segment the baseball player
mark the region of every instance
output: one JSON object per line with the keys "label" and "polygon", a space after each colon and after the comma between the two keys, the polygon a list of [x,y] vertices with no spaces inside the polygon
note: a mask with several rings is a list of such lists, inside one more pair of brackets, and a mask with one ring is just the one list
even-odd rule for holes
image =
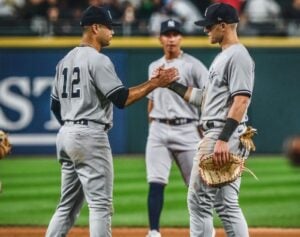
{"label": "baseball player", "polygon": [[194,23],[205,28],[203,29],[208,35],[211,43],[214,44],[218,43],[222,50],[214,60],[209,69],[209,78],[204,90],[184,86],[176,82],[169,87],[188,101],[193,104],[202,105],[202,110],[201,121],[204,132],[204,136],[199,145],[199,150],[194,160],[191,176],[188,194],[188,204],[190,216],[190,237],[211,237],[213,233],[213,206],[222,221],[228,237],[249,237],[247,224],[239,205],[238,200],[241,178],[218,188],[207,186],[201,179],[199,175],[199,162],[202,157],[208,154],[214,153],[214,162],[216,166],[222,166],[229,158],[229,152],[246,157],[249,155],[249,151],[242,147],[239,139],[246,127],[245,123],[247,120],[247,109],[250,103],[254,84],[254,63],[247,50],[239,41],[237,34],[237,25],[239,21],[238,15],[235,9],[230,5],[222,3],[218,3],[209,6],[206,11],[204,19]]}
{"label": "baseball player", "polygon": [[[149,184],[148,201],[148,214],[150,229],[147,237],[160,237],[159,228],[159,220],[163,207],[165,187],[168,183],[172,162],[175,161],[182,175],[184,182],[188,186],[194,157],[196,153],[197,145],[200,139],[197,126],[199,125],[199,109],[195,106],[188,103],[175,93],[165,88],[157,88],[148,95],[148,109],[150,125],[146,148],[146,160],[147,180]],[[164,54],[161,58],[151,63],[149,67],[149,77],[162,65],[166,67],[174,67],[178,69],[179,75],[179,82],[187,86],[202,88],[207,80],[208,73],[207,69],[200,61],[181,50],[182,32],[180,23],[174,20],[170,19],[161,23],[159,40],[162,46]]]}
{"label": "baseball player", "polygon": [[108,57],[99,52],[103,47],[108,46],[112,38],[113,32],[112,27],[115,25],[108,10],[100,7],[91,6],[82,13],[81,25],[84,29],[80,46],[73,49],[58,63],[53,87],[51,95],[51,109],[58,120],[62,125],[57,137],[57,156],[61,166],[61,197],[59,203],[46,232],[46,237],[57,237],[66,236],[76,219],[82,206],[84,199],[88,202],[89,216],[90,237],[111,237],[111,217],[113,210],[112,204],[113,174],[112,154],[107,134],[108,129],[112,127],[112,108],[113,104],[120,108],[124,108],[140,99],[159,86],[165,86],[177,78],[177,72],[175,68],[165,69],[161,68],[151,79],[140,85],[128,89],[122,83],[116,73],[113,65]]}

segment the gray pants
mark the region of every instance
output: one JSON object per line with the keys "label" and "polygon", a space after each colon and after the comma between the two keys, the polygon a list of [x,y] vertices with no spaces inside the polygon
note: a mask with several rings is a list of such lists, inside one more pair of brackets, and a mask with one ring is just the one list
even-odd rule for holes
{"label": "gray pants", "polygon": [[103,125],[89,123],[89,125],[66,124],[61,128],[57,137],[57,151],[58,159],[61,164],[61,196],[60,201],[48,227],[46,237],[61,237],[66,236],[68,232],[73,225],[85,200],[87,201],[89,212],[90,237],[111,237],[112,194],[113,186],[113,169],[112,156],[107,134]]}
{"label": "gray pants", "polygon": [[157,183],[168,184],[173,159],[175,161],[182,175],[184,182],[188,186],[190,178],[190,175],[193,164],[193,158],[197,151],[197,145],[200,140],[199,133],[197,129],[196,124],[192,123],[178,126],[173,126],[157,122],[158,121],[152,121],[149,128],[149,134],[146,147],[146,163],[147,179],[148,183],[154,182]]}
{"label": "gray pants", "polygon": [[[188,193],[188,205],[190,217],[190,237],[211,237],[213,233],[213,209],[214,207],[223,224],[228,237],[249,237],[247,224],[243,214],[239,206],[238,200],[241,178],[240,178],[229,184],[216,188],[205,185],[202,181],[199,175],[199,161],[203,155],[212,153],[214,148],[215,143],[222,129],[211,129],[204,134],[205,136],[200,143],[198,152],[194,160],[190,183]],[[230,152],[237,154],[247,155],[249,154],[242,154],[243,150],[240,149],[239,135],[236,131],[232,136],[229,142]]]}

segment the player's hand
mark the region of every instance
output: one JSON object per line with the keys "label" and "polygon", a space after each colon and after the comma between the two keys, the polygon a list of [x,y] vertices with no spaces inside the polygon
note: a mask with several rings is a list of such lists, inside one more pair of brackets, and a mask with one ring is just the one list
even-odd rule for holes
{"label": "player's hand", "polygon": [[162,65],[154,70],[151,76],[151,79],[154,78],[158,77],[160,72],[160,70],[164,69],[165,68],[165,64],[162,64]]}
{"label": "player's hand", "polygon": [[156,81],[157,87],[167,87],[169,84],[178,79],[179,76],[178,71],[175,67],[168,68],[168,69],[163,68],[160,67],[159,71],[158,69],[158,75],[157,73],[156,77],[153,77],[150,79]]}
{"label": "player's hand", "polygon": [[220,140],[217,140],[217,141],[214,148],[214,154],[213,161],[215,166],[217,167],[221,167],[229,161],[230,157],[229,152],[229,148],[228,143]]}

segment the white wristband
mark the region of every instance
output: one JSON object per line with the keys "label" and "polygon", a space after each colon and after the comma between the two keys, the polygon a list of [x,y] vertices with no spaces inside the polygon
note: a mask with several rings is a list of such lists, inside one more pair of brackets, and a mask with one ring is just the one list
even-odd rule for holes
{"label": "white wristband", "polygon": [[196,106],[200,107],[202,102],[203,95],[203,91],[205,90],[197,88],[192,88],[191,94],[189,99],[189,103],[190,103]]}

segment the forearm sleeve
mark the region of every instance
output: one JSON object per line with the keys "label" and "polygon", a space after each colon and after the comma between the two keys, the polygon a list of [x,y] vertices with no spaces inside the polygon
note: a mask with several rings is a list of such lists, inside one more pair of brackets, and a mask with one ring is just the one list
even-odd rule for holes
{"label": "forearm sleeve", "polygon": [[183,98],[184,98],[186,91],[187,93],[188,87],[184,85],[177,82],[172,82],[168,87],[169,89],[173,91],[179,95]]}
{"label": "forearm sleeve", "polygon": [[109,101],[110,99],[114,105],[120,109],[123,109],[125,106],[127,98],[128,98],[129,92],[128,88],[125,88],[125,87],[113,93],[108,97]]}

